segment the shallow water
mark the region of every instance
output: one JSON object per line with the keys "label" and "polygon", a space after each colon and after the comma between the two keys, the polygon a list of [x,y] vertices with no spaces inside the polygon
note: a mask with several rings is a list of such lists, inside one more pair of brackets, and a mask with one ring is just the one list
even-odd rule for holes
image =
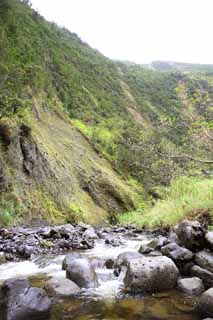
{"label": "shallow water", "polygon": [[[196,300],[182,295],[181,293],[174,291],[153,295],[136,297],[126,296],[122,296],[123,278],[122,273],[119,278],[115,277],[112,270],[96,268],[96,272],[98,277],[99,286],[97,288],[83,291],[80,297],[76,298],[56,299],[52,311],[51,320],[97,320],[101,319],[108,320],[114,319],[119,320],[125,319],[137,320],[141,319],[146,320],[159,320],[163,319],[168,320],[200,320],[193,311]],[[45,280],[51,277],[56,276],[65,277],[65,272],[61,268],[64,255],[57,256],[48,256],[35,257],[31,261],[27,261],[15,263],[13,262],[0,265],[0,281],[14,277],[24,276],[28,277],[34,286],[43,287]],[[81,251],[82,255],[92,258],[98,258],[102,259],[111,258],[116,258],[121,252],[130,251],[138,251],[140,245],[142,241],[147,241],[147,236],[141,236],[137,238],[124,239],[124,245],[117,247],[113,247],[105,244],[103,240],[97,240],[95,248],[85,251]]]}

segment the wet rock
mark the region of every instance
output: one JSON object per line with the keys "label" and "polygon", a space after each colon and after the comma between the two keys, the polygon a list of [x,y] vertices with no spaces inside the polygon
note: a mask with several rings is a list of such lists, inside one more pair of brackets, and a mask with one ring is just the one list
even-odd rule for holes
{"label": "wet rock", "polygon": [[213,315],[213,288],[210,288],[202,294],[197,307],[198,312],[203,316],[212,317]]}
{"label": "wet rock", "polygon": [[179,244],[179,240],[177,234],[174,232],[170,232],[168,237],[168,241],[171,242]]}
{"label": "wet rock", "polygon": [[120,254],[119,254],[114,263],[114,268],[118,268],[119,269],[123,266],[127,266],[133,259],[137,259],[143,257],[143,255],[137,252],[129,251],[125,251],[127,252],[124,252]]}
{"label": "wet rock", "polygon": [[207,270],[211,272],[213,272],[213,253],[204,250],[199,252],[195,254],[195,260],[196,264],[202,268]]}
{"label": "wet rock", "polygon": [[76,259],[71,262],[68,266],[66,270],[67,270],[66,277],[71,280],[75,283],[81,288],[93,288],[96,286],[97,282],[96,276],[95,272],[90,263],[88,259],[82,258],[78,259]]}
{"label": "wet rock", "polygon": [[83,234],[84,237],[87,237],[93,239],[98,239],[98,236],[95,231],[93,227],[91,227],[87,229]]}
{"label": "wet rock", "polygon": [[208,248],[213,251],[213,232],[207,232],[205,235],[206,244],[207,248]]}
{"label": "wet rock", "polygon": [[155,238],[151,240],[148,242],[142,244],[139,250],[139,252],[143,254],[147,254],[153,251],[158,250],[163,246],[168,243],[168,239],[166,237],[160,236],[157,238]]}
{"label": "wet rock", "polygon": [[89,259],[90,261],[90,263],[93,269],[101,269],[99,268],[103,269],[105,266],[106,261],[104,259],[98,258],[93,258]]}
{"label": "wet rock", "polygon": [[121,238],[108,237],[105,239],[105,243],[115,247],[118,246],[122,245],[123,244],[123,240],[122,242]]}
{"label": "wet rock", "polygon": [[71,253],[67,255],[66,256],[63,261],[62,265],[62,269],[65,270],[67,270],[68,266],[76,259],[78,259],[82,257],[81,254],[74,252],[72,253]]}
{"label": "wet rock", "polygon": [[146,256],[154,257],[158,256],[162,256],[162,255],[161,251],[158,251],[156,250],[151,252]]}
{"label": "wet rock", "polygon": [[158,243],[157,239],[152,239],[152,240],[148,242],[142,243],[139,249],[139,253],[143,254],[147,254],[151,252],[152,251],[154,251],[157,247],[157,241]]}
{"label": "wet rock", "polygon": [[58,278],[52,278],[45,283],[45,289],[48,293],[53,294],[59,296],[67,297],[76,295],[80,293],[80,288],[72,281],[68,279]]}
{"label": "wet rock", "polygon": [[177,285],[178,290],[190,295],[195,295],[197,296],[201,294],[205,289],[203,283],[201,279],[197,277],[191,277],[193,278],[188,278],[180,279],[178,280]]}
{"label": "wet rock", "polygon": [[176,285],[179,272],[175,264],[170,258],[162,256],[163,257],[144,257],[130,261],[127,268],[127,272],[125,276],[124,281],[126,291],[135,293],[138,292],[159,292],[165,290],[173,289]]}
{"label": "wet rock", "polygon": [[171,258],[171,259],[175,261],[179,260],[184,261],[188,261],[192,259],[193,257],[193,253],[189,250],[185,248],[181,247],[177,244],[173,242],[174,243],[170,243],[165,246],[164,245],[161,249],[162,254],[167,256]]}
{"label": "wet rock", "polygon": [[213,273],[196,265],[195,265],[191,267],[190,272],[191,276],[195,276],[201,278],[203,282],[206,289],[213,287]]}
{"label": "wet rock", "polygon": [[31,287],[29,283],[26,279],[12,279],[4,282],[4,283],[1,289],[1,296],[3,299],[1,309],[2,307],[1,313],[3,320],[11,320],[36,319],[48,319],[51,306],[51,300],[47,296],[43,289],[35,288]]}
{"label": "wet rock", "polygon": [[197,221],[193,221],[185,220],[181,222],[180,222],[175,229],[175,231],[181,244],[188,249],[193,250],[200,249],[204,248],[205,244],[205,228]]}
{"label": "wet rock", "polygon": [[105,265],[107,269],[113,269],[114,264],[114,260],[111,258],[110,258],[106,260]]}

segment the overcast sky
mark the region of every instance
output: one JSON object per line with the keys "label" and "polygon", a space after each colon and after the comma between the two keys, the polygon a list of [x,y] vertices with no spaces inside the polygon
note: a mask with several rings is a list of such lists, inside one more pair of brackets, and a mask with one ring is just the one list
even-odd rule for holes
{"label": "overcast sky", "polygon": [[186,62],[213,63],[213,0],[31,0],[33,7],[37,9],[41,14],[49,20],[57,23],[78,34],[80,38],[109,57],[115,59],[132,61],[138,63],[146,63],[156,60],[164,60]]}

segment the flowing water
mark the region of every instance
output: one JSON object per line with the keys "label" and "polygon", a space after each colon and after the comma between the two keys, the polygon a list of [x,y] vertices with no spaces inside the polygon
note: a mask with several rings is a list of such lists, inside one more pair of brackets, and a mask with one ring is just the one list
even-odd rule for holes
{"label": "flowing water", "polygon": [[[96,269],[99,286],[96,288],[83,291],[80,297],[59,299],[55,300],[52,311],[51,320],[103,320],[109,320],[113,319],[118,320],[164,320],[198,320],[200,319],[193,311],[196,301],[190,297],[185,296],[176,291],[173,291],[150,295],[140,296],[122,296],[123,280],[123,273],[118,278],[114,275],[113,270],[100,268]],[[55,276],[65,278],[65,272],[61,268],[64,255],[57,256],[45,256],[35,257],[32,261],[28,261],[13,263],[15,262],[0,265],[0,282],[10,278],[24,276],[28,277],[33,285],[39,287],[43,287],[45,280]],[[97,240],[96,245],[93,249],[81,252],[83,256],[93,259],[94,258],[104,259],[109,258],[115,259],[121,253],[127,251],[138,251],[140,245],[142,241],[147,241],[147,236],[141,236],[137,238],[123,240],[124,244],[118,247],[114,247],[105,244],[103,240]]]}

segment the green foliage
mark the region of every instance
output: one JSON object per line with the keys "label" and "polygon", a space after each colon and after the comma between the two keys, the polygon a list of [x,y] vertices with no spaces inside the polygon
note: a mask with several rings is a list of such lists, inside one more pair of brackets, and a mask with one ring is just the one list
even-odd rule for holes
{"label": "green foliage", "polygon": [[12,194],[8,196],[4,196],[2,193],[0,201],[0,226],[9,226],[16,221],[17,222],[23,216],[26,211],[25,207],[24,206],[19,198]]}
{"label": "green foliage", "polygon": [[156,228],[162,226],[173,226],[186,217],[191,218],[195,218],[200,212],[204,211],[209,213],[213,220],[213,180],[211,179],[180,177],[172,182],[171,186],[161,190],[163,196],[163,200],[158,200],[153,208],[149,207],[144,210],[138,210],[134,212],[130,212],[119,216],[119,220],[121,224],[135,223],[141,226],[146,226],[152,228]]}

